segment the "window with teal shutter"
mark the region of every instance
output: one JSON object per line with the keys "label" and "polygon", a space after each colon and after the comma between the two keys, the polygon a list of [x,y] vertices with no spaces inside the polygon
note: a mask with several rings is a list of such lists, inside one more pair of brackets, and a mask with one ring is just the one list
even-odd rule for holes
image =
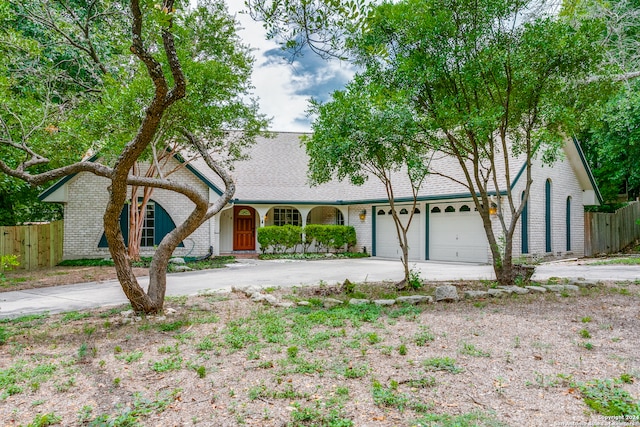
{"label": "window with teal shutter", "polygon": [[[141,247],[150,247],[157,246],[167,234],[177,227],[175,223],[165,209],[159,203],[150,200],[146,208],[142,237]],[[123,207],[120,217],[120,225],[126,246],[128,242],[129,223],[128,219],[129,211],[129,203]],[[106,237],[104,231],[97,247],[108,247]],[[184,247],[183,241],[177,247]]]}

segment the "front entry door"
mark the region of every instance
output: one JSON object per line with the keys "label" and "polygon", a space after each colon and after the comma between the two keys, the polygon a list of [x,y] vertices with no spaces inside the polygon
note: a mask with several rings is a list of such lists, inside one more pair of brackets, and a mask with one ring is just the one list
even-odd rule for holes
{"label": "front entry door", "polygon": [[255,250],[255,212],[253,208],[242,206],[234,206],[234,240],[233,251],[250,251]]}

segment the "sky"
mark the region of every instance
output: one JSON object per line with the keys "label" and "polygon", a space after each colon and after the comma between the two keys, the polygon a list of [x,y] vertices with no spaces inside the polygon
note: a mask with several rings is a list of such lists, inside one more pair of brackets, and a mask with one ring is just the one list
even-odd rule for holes
{"label": "sky", "polygon": [[244,0],[228,0],[227,4],[230,13],[235,15],[242,29],[239,34],[245,43],[255,49],[253,53],[255,60],[252,82],[255,87],[254,95],[259,98],[260,111],[271,118],[270,130],[280,132],[301,132],[310,131],[310,119],[307,115],[310,97],[324,102],[329,99],[331,92],[342,88],[351,79],[353,72],[349,64],[335,60],[328,62],[310,52],[290,63],[275,41],[267,40],[261,23],[253,21],[247,14],[238,13],[244,8]]}

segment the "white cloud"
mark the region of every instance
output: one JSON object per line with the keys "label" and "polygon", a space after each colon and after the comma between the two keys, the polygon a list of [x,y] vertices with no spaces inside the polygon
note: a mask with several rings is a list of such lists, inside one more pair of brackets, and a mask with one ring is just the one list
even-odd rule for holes
{"label": "white cloud", "polygon": [[247,14],[238,13],[244,9],[244,2],[239,0],[231,0],[227,2],[230,13],[235,15],[243,28],[239,34],[245,43],[255,49],[254,54],[256,60],[253,73],[252,82],[255,87],[254,95],[259,98],[261,112],[272,118],[271,129],[275,131],[309,131],[310,127],[306,114],[309,99],[313,97],[324,101],[333,90],[342,88],[353,74],[349,66],[335,61],[327,62],[311,53],[297,59],[292,65],[279,55],[279,46],[274,41],[266,40],[266,33],[261,23],[253,21]]}

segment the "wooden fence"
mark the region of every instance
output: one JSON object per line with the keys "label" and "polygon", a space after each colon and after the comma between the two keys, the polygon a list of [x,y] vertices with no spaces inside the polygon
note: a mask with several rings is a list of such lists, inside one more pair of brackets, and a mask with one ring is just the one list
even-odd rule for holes
{"label": "wooden fence", "polygon": [[55,266],[62,260],[63,252],[63,232],[64,228],[62,220],[50,223],[18,226],[0,226],[0,255],[16,255],[21,265],[17,268],[31,270],[39,268]]}
{"label": "wooden fence", "polygon": [[625,248],[640,238],[640,226],[636,222],[640,217],[640,202],[633,202],[628,205],[619,209],[614,213],[607,213],[585,212],[585,256],[591,256],[606,253],[615,253]]}

